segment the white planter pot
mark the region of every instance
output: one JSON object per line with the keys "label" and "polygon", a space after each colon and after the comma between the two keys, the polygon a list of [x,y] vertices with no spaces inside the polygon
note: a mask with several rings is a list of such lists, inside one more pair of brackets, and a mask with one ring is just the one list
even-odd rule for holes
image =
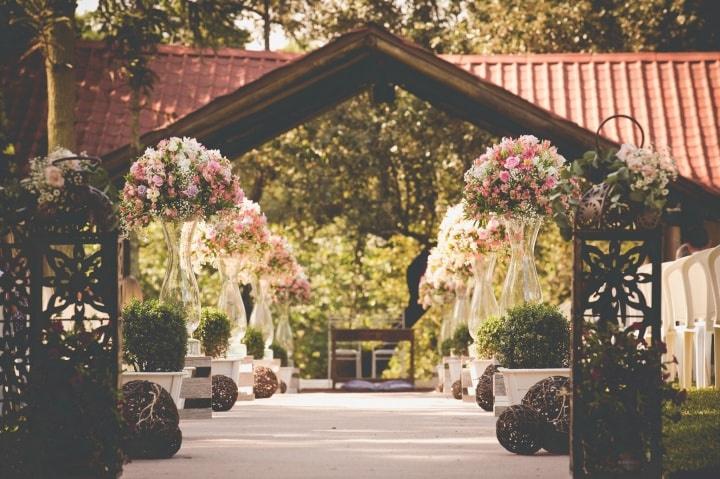
{"label": "white planter pot", "polygon": [[455,381],[459,381],[461,379],[462,361],[460,357],[444,357],[443,360],[444,379],[443,392],[446,397],[452,399],[453,397],[452,386]]}
{"label": "white planter pot", "polygon": [[488,366],[495,363],[495,359],[474,359],[470,362],[469,366],[473,391],[477,388],[480,378],[485,371]]}
{"label": "white planter pot", "polygon": [[551,376],[559,376],[570,377],[570,368],[524,369],[516,369],[498,368],[498,372],[494,377],[494,391],[495,395],[494,410],[495,415],[499,416],[503,410],[512,405],[520,404],[528,389],[540,381]]}
{"label": "white planter pot", "polygon": [[235,382],[236,386],[239,382],[241,370],[242,358],[220,358],[218,359],[212,359],[211,364],[211,375],[223,375],[231,378]]}
{"label": "white planter pot", "polygon": [[186,375],[182,370],[178,372],[123,372],[121,376],[121,381],[123,385],[131,381],[138,380],[143,380],[152,382],[158,384],[166,390],[170,394],[178,409],[182,409],[182,405],[180,395],[183,377]]}
{"label": "white planter pot", "polygon": [[289,392],[291,386],[294,369],[293,367],[280,367],[278,374],[278,379],[284,382],[288,388],[286,392]]}

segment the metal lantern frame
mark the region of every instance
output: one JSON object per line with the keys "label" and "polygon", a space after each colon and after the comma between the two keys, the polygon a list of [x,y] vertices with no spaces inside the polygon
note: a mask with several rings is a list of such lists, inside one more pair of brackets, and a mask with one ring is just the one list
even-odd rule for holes
{"label": "metal lantern frame", "polygon": [[[642,339],[650,338],[649,344],[655,348],[661,341],[661,292],[662,230],[657,221],[638,210],[611,211],[608,200],[611,190],[604,183],[589,190],[583,198],[577,213],[574,234],[572,322],[572,361],[571,452],[571,470],[574,478],[594,477],[593,471],[588,470],[583,445],[583,431],[592,430],[593,425],[589,422],[582,386],[587,378],[583,378],[583,336],[589,324],[595,323],[599,330],[613,322],[626,331],[629,327]],[[642,467],[642,472],[628,472],[628,477],[660,477],[661,473],[661,401],[657,391],[644,391],[652,405],[647,418],[649,430],[653,431],[649,443],[650,453]],[[640,127],[634,119],[625,115],[615,115],[603,121],[598,129],[598,136],[603,125],[614,118],[628,118]],[[639,268],[648,263],[650,271]]]}

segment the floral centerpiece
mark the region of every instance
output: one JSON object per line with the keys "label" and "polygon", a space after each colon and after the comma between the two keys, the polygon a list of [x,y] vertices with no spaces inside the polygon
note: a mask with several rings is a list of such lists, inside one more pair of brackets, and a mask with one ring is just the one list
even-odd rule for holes
{"label": "floral centerpiece", "polygon": [[[191,252],[197,221],[241,202],[244,196],[237,177],[232,172],[230,162],[217,150],[208,150],[195,139],[174,137],[159,142],[155,148],[148,148],[131,166],[125,180],[120,207],[124,227],[129,230],[145,227],[153,220],[161,220],[169,254],[165,277],[160,292],[161,301],[179,305],[186,312],[188,333],[191,337],[200,320],[200,303],[197,282],[192,269]],[[192,354],[199,353],[199,342],[190,339],[189,348]]]}
{"label": "floral centerpiece", "polygon": [[517,304],[542,301],[542,296],[533,257],[535,241],[543,219],[553,215],[567,233],[570,219],[568,215],[575,188],[564,158],[548,141],[541,141],[532,135],[525,135],[518,138],[503,138],[501,142],[491,147],[477,159],[465,175],[464,199],[468,216],[480,220],[492,213],[504,219],[512,254],[499,306],[503,311]]}
{"label": "floral centerpiece", "polygon": [[669,183],[678,177],[677,167],[667,148],[640,147],[630,144],[622,144],[619,150],[610,150],[603,157],[596,151],[587,152],[582,158],[573,161],[572,172],[583,180],[582,186],[587,190],[594,186],[603,189],[606,199],[603,208],[613,218],[622,222],[622,218],[630,219],[644,216],[650,220],[648,226],[652,227],[658,220],[665,206],[669,192],[668,187]]}
{"label": "floral centerpiece", "polygon": [[289,357],[292,357],[294,350],[293,332],[290,323],[290,307],[293,305],[306,303],[310,300],[311,290],[311,285],[302,267],[296,261],[294,274],[283,277],[279,277],[279,281],[273,282],[272,287],[273,301],[279,305],[283,313],[278,320],[274,338],[275,343],[283,348],[287,353]]}

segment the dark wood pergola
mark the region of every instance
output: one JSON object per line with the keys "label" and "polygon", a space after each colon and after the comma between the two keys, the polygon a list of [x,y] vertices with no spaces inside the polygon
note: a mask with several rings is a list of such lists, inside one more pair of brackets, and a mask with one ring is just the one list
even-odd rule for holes
{"label": "dark wood pergola", "polygon": [[[595,147],[595,133],[538,106],[441,58],[428,50],[407,41],[376,25],[370,25],[341,36],[328,44],[268,73],[227,95],[218,98],[163,128],[145,133],[140,142],[148,147],[169,136],[192,136],[208,146],[221,149],[226,156],[234,158],[299,125],[369,88],[375,101],[393,100],[393,86],[399,86],[450,114],[499,135],[516,135],[526,133],[549,139],[569,158]],[[697,183],[685,178],[678,178],[672,189],[684,199],[720,211],[720,198]],[[132,148],[127,145],[105,155],[102,162],[116,181],[127,171],[132,159]],[[618,146],[607,139],[602,139],[602,146]]]}

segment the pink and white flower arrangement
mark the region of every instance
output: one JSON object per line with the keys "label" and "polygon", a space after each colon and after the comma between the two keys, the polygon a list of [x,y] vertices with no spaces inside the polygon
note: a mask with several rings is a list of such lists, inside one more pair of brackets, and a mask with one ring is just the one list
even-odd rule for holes
{"label": "pink and white flower arrangement", "polygon": [[[629,144],[623,144],[620,149],[615,155],[617,159],[626,164],[628,173],[627,182],[629,186],[629,195],[631,200],[642,203],[647,207],[656,210],[661,210],[665,204],[669,193],[668,184],[677,178],[678,174],[677,168],[667,149],[642,148]],[[616,174],[618,181],[621,176]]]}
{"label": "pink and white flower arrangement", "polygon": [[258,204],[244,197],[240,203],[233,207],[222,210],[214,215],[207,221],[201,224],[194,242],[194,253],[200,262],[213,263],[219,258],[226,257],[234,257],[240,259],[241,269],[253,269],[255,265],[263,259],[266,251],[269,247],[270,232],[267,225],[267,221]]}
{"label": "pink and white flower arrangement", "polygon": [[268,242],[268,246],[262,259],[258,263],[254,271],[255,275],[260,279],[264,279],[274,283],[285,281],[286,278],[294,276],[296,269],[296,261],[291,246],[283,236],[271,233]]}
{"label": "pink and white flower arrangement", "polygon": [[155,148],[148,148],[132,165],[125,179],[120,208],[121,215],[126,229],[140,228],[146,226],[154,219],[165,221],[187,221],[209,216],[219,211],[233,206],[241,201],[244,196],[237,177],[232,174],[230,162],[217,150],[208,150],[195,139],[174,137],[159,142]]}
{"label": "pink and white flower arrangement", "polygon": [[570,199],[562,184],[565,180],[566,161],[548,141],[541,141],[530,135],[525,135],[518,138],[503,138],[501,142],[487,149],[485,153],[476,159],[473,165],[465,174],[464,198],[467,205],[466,212],[474,219],[482,219],[491,213],[500,216],[543,217],[552,215],[554,206],[559,202],[567,207]]}
{"label": "pink and white flower arrangement", "polygon": [[504,228],[494,216],[489,217],[483,227],[479,222],[465,218],[463,204],[458,204],[448,209],[442,222],[439,230],[437,246],[432,249],[429,256],[427,268],[420,285],[420,302],[425,308],[433,304],[443,304],[452,300],[457,292],[461,289],[466,288],[473,275],[473,267],[475,259],[480,256],[497,251],[504,246]]}
{"label": "pink and white flower arrangement", "polygon": [[77,205],[67,204],[66,192],[69,185],[81,183],[93,169],[93,164],[89,161],[78,158],[62,161],[57,161],[66,158],[71,158],[79,156],[64,148],[57,148],[45,157],[32,158],[29,163],[30,168],[29,177],[22,182],[24,188],[36,198],[38,210],[50,213],[57,211],[70,211],[77,208]]}
{"label": "pink and white flower arrangement", "polygon": [[286,277],[280,277],[279,281],[271,283],[272,293],[274,301],[278,304],[285,305],[304,304],[310,300],[311,292],[311,286],[309,281],[302,268],[299,264],[295,263],[295,270],[294,274]]}

